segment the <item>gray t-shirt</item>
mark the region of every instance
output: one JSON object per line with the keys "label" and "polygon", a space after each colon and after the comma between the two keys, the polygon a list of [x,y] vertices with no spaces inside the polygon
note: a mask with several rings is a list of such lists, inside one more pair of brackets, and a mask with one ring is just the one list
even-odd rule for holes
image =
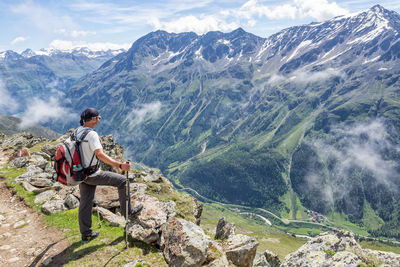
{"label": "gray t-shirt", "polygon": [[[95,166],[99,163],[98,159],[94,155],[94,150],[102,148],[102,145],[99,137],[97,133],[93,130],[88,133],[84,139],[85,140],[87,140],[87,142],[83,141],[81,144],[81,152],[84,158],[83,161],[83,165],[84,167],[88,167],[93,156],[94,156],[91,166]],[[81,126],[79,127],[78,127],[76,131],[77,135],[78,138],[82,135],[85,129],[89,129]]]}

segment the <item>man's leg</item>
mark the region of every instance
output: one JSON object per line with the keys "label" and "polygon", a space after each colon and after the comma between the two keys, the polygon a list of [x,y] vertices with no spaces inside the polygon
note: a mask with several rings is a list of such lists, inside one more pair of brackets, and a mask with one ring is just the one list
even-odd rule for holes
{"label": "man's leg", "polygon": [[93,201],[96,188],[96,185],[91,185],[84,182],[83,182],[79,184],[80,194],[81,195],[79,209],[79,221],[80,231],[82,235],[82,236],[86,236],[90,234],[91,234],[92,230],[91,225],[92,227],[92,213]]}
{"label": "man's leg", "polygon": [[[105,185],[117,187],[119,196],[119,200],[122,214],[125,218],[125,214],[126,208],[125,210],[126,202],[126,191],[125,187],[126,183],[126,177],[120,174],[118,174],[113,172],[105,171],[100,171],[99,173],[93,176],[88,177],[85,181],[86,184],[95,185]],[[128,205],[129,214],[133,213],[133,211],[131,205],[130,200],[129,198]]]}

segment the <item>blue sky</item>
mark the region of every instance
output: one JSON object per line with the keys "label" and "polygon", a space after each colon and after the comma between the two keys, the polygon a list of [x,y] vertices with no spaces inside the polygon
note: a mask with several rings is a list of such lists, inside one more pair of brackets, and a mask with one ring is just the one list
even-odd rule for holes
{"label": "blue sky", "polygon": [[43,48],[50,48],[67,49],[78,46],[86,46],[95,50],[102,50],[110,48],[129,48],[133,42],[142,36],[152,31],[160,29],[170,32],[177,32],[193,31],[200,34],[213,30],[228,32],[240,27],[247,31],[262,37],[267,37],[287,27],[329,19],[335,16],[358,12],[379,4],[386,8],[400,13],[400,1],[396,0],[375,1],[361,0],[340,1],[322,0],[250,0],[246,1],[232,0],[171,0],[159,1],[151,0],[139,1],[117,0],[112,1],[72,0],[0,0],[0,51],[11,50],[20,52],[28,48],[36,50]]}

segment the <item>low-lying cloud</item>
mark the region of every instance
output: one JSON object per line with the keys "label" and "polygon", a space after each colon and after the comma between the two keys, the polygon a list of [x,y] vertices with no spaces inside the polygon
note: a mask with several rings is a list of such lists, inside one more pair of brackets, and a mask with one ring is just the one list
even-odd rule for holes
{"label": "low-lying cloud", "polygon": [[321,177],[320,170],[311,170],[305,178],[308,188],[320,191],[329,203],[333,205],[335,198],[340,199],[349,195],[352,181],[349,181],[350,177],[354,177],[354,169],[357,168],[362,171],[363,175],[367,173],[371,174],[374,180],[385,187],[390,191],[396,193],[398,189],[398,183],[400,180],[400,175],[396,168],[399,165],[386,155],[391,151],[399,151],[399,147],[391,142],[389,132],[382,120],[375,120],[369,123],[354,124],[346,127],[341,126],[333,127],[330,132],[337,138],[335,144],[330,144],[326,142],[319,140],[309,144],[318,156],[318,159],[326,164],[331,164],[331,169],[326,173],[327,177]]}
{"label": "low-lying cloud", "polygon": [[149,103],[141,104],[139,108],[135,109],[132,109],[126,117],[125,122],[126,122],[131,126],[142,122],[145,118],[150,117],[157,116],[161,111],[162,105],[160,101],[157,101]]}
{"label": "low-lying cloud", "polygon": [[23,112],[22,120],[19,126],[22,129],[36,125],[46,123],[57,120],[62,120],[64,121],[73,119],[78,116],[72,112],[68,109],[62,106],[59,100],[55,97],[51,97],[45,100],[38,98],[33,98],[31,102],[27,101],[27,109]]}
{"label": "low-lying cloud", "polygon": [[327,68],[326,70],[320,71],[316,71],[312,72],[303,70],[298,70],[286,76],[286,75],[275,74],[270,77],[268,81],[269,84],[275,85],[284,82],[289,81],[295,83],[300,83],[317,82],[324,81],[333,77],[345,77],[345,73],[339,70],[331,68]]}
{"label": "low-lying cloud", "polygon": [[11,113],[17,110],[19,105],[18,104],[13,98],[7,89],[2,80],[0,80],[0,113],[10,114]]}

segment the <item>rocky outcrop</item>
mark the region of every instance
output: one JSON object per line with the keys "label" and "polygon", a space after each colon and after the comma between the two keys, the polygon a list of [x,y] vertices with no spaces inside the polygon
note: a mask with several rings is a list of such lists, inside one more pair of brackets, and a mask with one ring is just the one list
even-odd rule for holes
{"label": "rocky outcrop", "polygon": [[255,238],[240,234],[236,235],[231,235],[225,244],[225,250],[228,260],[232,262],[234,265],[242,267],[252,267],[253,263],[255,257],[258,244]]}
{"label": "rocky outcrop", "polygon": [[227,239],[235,234],[235,224],[231,223],[228,223],[224,217],[222,217],[218,222],[216,229],[215,239],[219,239],[223,240]]}
{"label": "rocky outcrop", "polygon": [[388,252],[374,251],[363,248],[355,241],[353,233],[341,230],[335,230],[333,231],[324,233],[312,239],[295,252],[285,257],[281,265],[282,266],[311,266],[315,265],[322,266],[363,266],[363,264],[367,266],[400,266],[400,255]]}
{"label": "rocky outcrop", "polygon": [[202,228],[193,223],[177,218],[171,218],[163,226],[161,238],[161,247],[163,250],[164,256],[169,266],[173,266],[192,267],[201,266],[206,262],[207,256],[207,252],[210,241],[204,233]]}

